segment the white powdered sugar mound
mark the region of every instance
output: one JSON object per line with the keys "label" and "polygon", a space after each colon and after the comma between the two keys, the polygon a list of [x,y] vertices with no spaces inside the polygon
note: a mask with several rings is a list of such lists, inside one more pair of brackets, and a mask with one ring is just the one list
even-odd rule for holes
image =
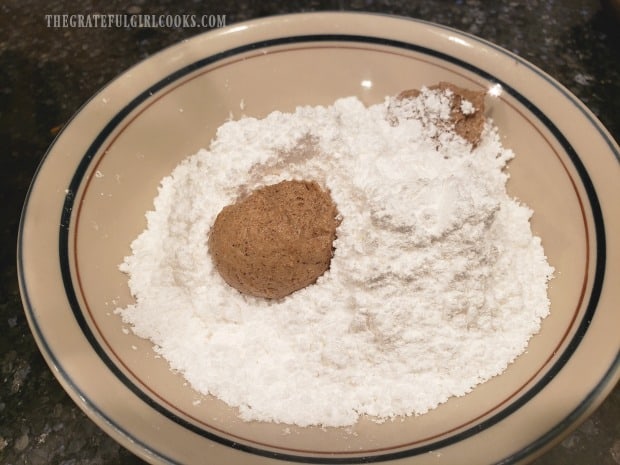
{"label": "white powdered sugar mound", "polygon": [[[412,116],[426,112],[444,119],[450,99],[426,89],[414,101],[415,110],[402,108],[396,125],[386,117],[391,100],[366,108],[356,97],[342,98],[329,107],[298,107],[294,113],[275,112],[263,119],[245,118],[222,125],[210,147],[184,160],[162,183],[145,231],[132,243],[132,251],[120,268],[129,275],[129,287],[137,303],[117,311],[138,336],[152,340],[156,350],[199,392],[215,396],[238,409],[242,419],[301,425],[345,426],[355,423],[360,415],[370,415],[379,421],[403,415],[422,414],[455,396],[461,396],[502,371],[523,351],[549,311],[547,284],[552,275],[539,238],[532,235],[529,222],[532,211],[507,195],[505,166],[514,153],[502,147],[496,130],[488,121],[481,141],[475,148],[451,131],[438,131],[431,121]],[[210,228],[221,208],[234,202],[241,193],[287,179],[314,180],[329,190],[342,218],[330,269],[313,284],[277,302],[248,297],[227,285],[214,268],[206,245]],[[466,114],[473,109],[465,102],[461,110]]]}

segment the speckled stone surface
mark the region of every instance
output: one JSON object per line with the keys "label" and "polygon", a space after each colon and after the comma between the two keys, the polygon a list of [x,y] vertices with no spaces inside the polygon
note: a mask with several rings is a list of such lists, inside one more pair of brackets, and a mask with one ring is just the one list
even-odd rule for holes
{"label": "speckled stone surface", "polygon": [[[604,10],[598,0],[529,0],[525,1],[437,0],[391,0],[225,1],[160,0],[156,2],[85,0],[80,3],[65,1],[4,0],[0,5],[0,218],[0,463],[9,465],[38,464],[85,465],[136,464],[144,463],[117,444],[88,419],[63,391],[37,349],[25,319],[18,292],[15,259],[15,245],[20,211],[27,188],[38,163],[59,129],[94,92],[132,64],[167,46],[204,31],[199,29],[165,28],[158,29],[48,28],[45,14],[79,13],[210,14],[226,15],[226,24],[273,14],[331,9],[382,12],[425,19],[475,34],[505,47],[537,65],[557,79],[587,104],[616,138],[620,138],[620,26],[611,10]],[[535,461],[536,465],[566,464],[579,465],[620,465],[620,387],[616,388],[598,411],[562,442]]]}

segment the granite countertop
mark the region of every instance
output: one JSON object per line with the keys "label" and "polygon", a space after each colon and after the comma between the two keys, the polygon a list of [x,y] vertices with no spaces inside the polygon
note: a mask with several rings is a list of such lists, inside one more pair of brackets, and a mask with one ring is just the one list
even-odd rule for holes
{"label": "granite countertop", "polygon": [[[320,10],[348,10],[382,12],[419,18],[454,27],[497,43],[539,66],[566,86],[594,112],[618,141],[620,133],[620,26],[611,8],[606,11],[598,0],[435,0],[364,0],[230,1],[160,0],[148,3],[144,0],[125,1],[84,0],[79,5],[68,1],[5,0],[0,7],[0,210],[3,220],[0,226],[0,334],[0,462],[4,464],[51,464],[78,465],[137,464],[143,462],[117,444],[88,419],[63,391],[37,349],[22,309],[16,276],[15,249],[18,222],[23,199],[37,165],[58,131],[90,96],[111,79],[138,61],[165,47],[203,31],[199,29],[59,28],[47,27],[45,15],[74,13],[209,14],[226,15],[226,24],[273,14]],[[534,462],[538,465],[561,464],[583,465],[587,464],[620,465],[620,389],[618,385],[600,408],[566,439]]]}

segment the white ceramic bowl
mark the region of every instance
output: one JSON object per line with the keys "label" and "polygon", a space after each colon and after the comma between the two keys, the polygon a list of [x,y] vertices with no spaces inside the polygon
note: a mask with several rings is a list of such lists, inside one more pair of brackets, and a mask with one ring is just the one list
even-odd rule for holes
{"label": "white ceramic bowl", "polygon": [[[542,452],[594,410],[619,379],[620,285],[619,148],[593,115],[561,85],[526,61],[490,43],[451,29],[414,20],[367,14],[319,13],[266,18],[213,31],[171,47],[130,69],[93,97],[62,131],[43,160],[28,195],[20,228],[18,257],[21,292],[33,334],[58,380],[81,408],[105,431],[139,456],[153,463],[359,463],[402,459],[406,464],[517,463]],[[125,332],[113,308],[131,303],[126,277],[117,266],[129,252],[129,244],[145,226],[145,212],[151,209],[159,181],[183,158],[208,145],[216,128],[231,116],[264,116],[274,110],[289,111],[302,104],[329,104],[339,97],[355,95],[369,105],[404,89],[437,83],[442,80],[473,89],[501,88],[501,94],[490,103],[489,113],[499,128],[504,143],[518,154],[510,166],[509,191],[535,210],[532,225],[557,273],[550,287],[551,313],[525,352],[507,371],[461,398],[451,400],[427,414],[378,424],[363,418],[351,428],[304,428],[239,420],[234,410],[219,400],[198,395],[152,351],[151,343]]]}

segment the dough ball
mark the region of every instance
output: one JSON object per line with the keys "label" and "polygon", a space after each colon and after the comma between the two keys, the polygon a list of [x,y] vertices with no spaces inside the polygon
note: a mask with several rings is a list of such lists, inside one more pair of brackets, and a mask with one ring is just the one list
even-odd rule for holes
{"label": "dough ball", "polygon": [[278,299],[286,296],[313,283],[329,268],[333,252],[333,243],[339,222],[337,209],[329,193],[323,190],[316,182],[300,181],[285,181],[258,189],[231,205],[224,207],[218,215],[209,234],[208,247],[216,268],[225,281],[240,292],[270,299]]}
{"label": "dough ball", "polygon": [[[484,103],[485,92],[466,89],[447,82],[442,82],[427,88],[432,91],[450,91],[452,95],[450,105],[451,109],[450,116],[446,129],[452,129],[456,133],[472,144],[472,147],[476,147],[481,140],[485,122],[485,101]],[[421,93],[418,89],[409,89],[403,91],[396,96],[396,102],[400,101],[417,98]],[[436,125],[441,122],[435,121]]]}

